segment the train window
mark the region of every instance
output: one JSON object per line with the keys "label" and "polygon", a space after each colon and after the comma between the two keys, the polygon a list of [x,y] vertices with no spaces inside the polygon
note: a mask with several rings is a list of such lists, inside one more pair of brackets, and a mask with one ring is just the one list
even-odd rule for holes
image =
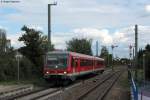
{"label": "train window", "polygon": [[80,66],[93,66],[93,61],[91,60],[85,59],[81,59],[80,62]]}
{"label": "train window", "polygon": [[96,65],[99,66],[103,65],[103,61],[96,61]]}
{"label": "train window", "polygon": [[85,62],[82,58],[80,61],[80,66],[85,66]]}
{"label": "train window", "polygon": [[67,66],[67,55],[63,54],[50,54],[52,55],[48,55],[47,58],[47,66],[50,68],[66,68]]}
{"label": "train window", "polygon": [[104,65],[104,63],[105,62],[101,61],[101,64]]}

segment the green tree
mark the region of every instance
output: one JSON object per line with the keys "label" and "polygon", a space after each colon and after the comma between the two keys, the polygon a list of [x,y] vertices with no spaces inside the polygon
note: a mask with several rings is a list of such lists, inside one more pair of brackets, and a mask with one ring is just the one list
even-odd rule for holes
{"label": "green tree", "polygon": [[12,49],[10,50],[8,51],[10,52],[6,52],[0,53],[0,81],[12,80],[16,79],[16,73],[17,69],[16,71],[17,68],[16,67],[15,54],[13,49]]}
{"label": "green tree", "polygon": [[138,54],[138,67],[139,69],[143,69],[143,53],[145,56],[145,64],[144,62],[145,66],[145,70],[146,80],[150,80],[150,45],[148,44],[146,45],[144,51],[143,49],[139,49]]}
{"label": "green tree", "polygon": [[110,55],[106,46],[103,46],[101,50],[100,58],[103,58],[105,61],[105,65],[109,67],[112,62],[112,58],[111,53]]}
{"label": "green tree", "polygon": [[44,52],[46,52],[54,50],[54,45],[49,42],[48,41],[48,37],[46,36],[42,36],[41,38],[42,44],[41,42],[41,46]]}
{"label": "green tree", "polygon": [[91,55],[92,55],[91,45],[92,41],[90,38],[89,40],[85,38],[81,39],[73,38],[73,39],[67,42],[66,41],[67,46],[67,50],[70,51],[84,54]]}
{"label": "green tree", "polygon": [[148,43],[145,47],[145,56],[146,54],[145,59],[145,65],[146,69],[145,67],[146,73],[145,72],[146,75],[146,80],[149,80],[150,82],[150,45]]}
{"label": "green tree", "polygon": [[108,55],[109,54],[106,46],[103,46],[101,50],[101,52],[100,57],[103,58],[107,57]]}
{"label": "green tree", "polygon": [[5,52],[7,40],[6,37],[6,31],[1,29],[0,30],[0,52]]}
{"label": "green tree", "polygon": [[145,48],[146,51],[150,52],[150,44],[147,44]]}
{"label": "green tree", "polygon": [[44,64],[43,56],[48,50],[50,46],[50,50],[54,49],[53,48],[53,45],[52,47],[49,43],[48,45],[47,38],[47,37],[42,35],[42,32],[40,31],[38,31],[34,29],[29,28],[25,26],[23,26],[21,30],[25,32],[18,40],[21,41],[23,41],[25,45],[25,46],[20,48],[19,51],[29,59],[34,65],[32,69],[32,73],[38,75],[36,74],[41,75],[42,75],[42,69],[44,68],[42,68]]}
{"label": "green tree", "polygon": [[143,66],[143,55],[145,51],[146,50],[140,49],[139,48],[138,55],[138,68],[142,68]]}
{"label": "green tree", "polygon": [[146,74],[145,72],[146,76],[146,80],[149,80],[150,82],[150,52],[146,52],[145,61],[145,66]]}

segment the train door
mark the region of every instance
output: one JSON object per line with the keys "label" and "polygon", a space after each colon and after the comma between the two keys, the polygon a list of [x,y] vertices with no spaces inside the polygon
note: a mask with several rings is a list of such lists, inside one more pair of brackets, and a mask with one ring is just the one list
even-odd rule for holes
{"label": "train door", "polygon": [[78,65],[79,67],[78,62],[78,58],[73,57],[72,60],[72,65],[73,73],[74,75],[77,71]]}

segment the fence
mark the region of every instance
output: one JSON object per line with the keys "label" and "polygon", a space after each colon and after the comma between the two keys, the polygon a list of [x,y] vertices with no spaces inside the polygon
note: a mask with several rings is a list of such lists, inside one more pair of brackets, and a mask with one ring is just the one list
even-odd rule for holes
{"label": "fence", "polygon": [[139,97],[138,99],[141,100],[150,100],[150,82],[148,81],[144,81],[139,90],[138,98]]}
{"label": "fence", "polygon": [[132,100],[138,100],[138,89],[136,84],[133,78],[132,74],[130,70],[128,70],[128,75],[130,80],[131,88],[131,92]]}

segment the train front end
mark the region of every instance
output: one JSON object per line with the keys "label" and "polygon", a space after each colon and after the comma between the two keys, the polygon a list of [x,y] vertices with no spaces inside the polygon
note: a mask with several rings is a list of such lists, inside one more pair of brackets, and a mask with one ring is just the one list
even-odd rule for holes
{"label": "train front end", "polygon": [[53,52],[55,51],[47,53],[45,62],[44,71],[44,77],[46,81],[50,81],[53,80],[51,81],[58,80],[64,80],[68,78],[67,76],[69,61],[68,62],[69,58],[69,53],[65,52]]}

